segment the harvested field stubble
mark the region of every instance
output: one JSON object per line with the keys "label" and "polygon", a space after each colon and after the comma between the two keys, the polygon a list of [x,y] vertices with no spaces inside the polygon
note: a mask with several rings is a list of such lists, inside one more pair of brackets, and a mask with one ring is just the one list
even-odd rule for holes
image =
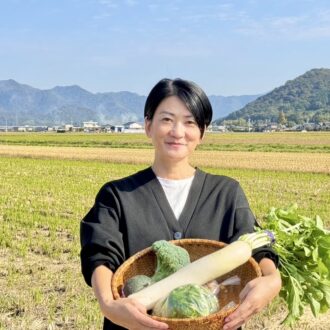
{"label": "harvested field stubble", "polygon": [[[77,329],[102,329],[102,316],[92,292],[85,284],[80,273],[79,250],[79,221],[92,205],[97,192],[104,182],[126,176],[150,165],[153,158],[153,152],[144,136],[125,135],[87,134],[83,135],[29,134],[0,135],[0,330]],[[282,207],[297,201],[302,214],[309,216],[320,215],[326,226],[330,227],[329,211],[330,201],[330,171],[329,134],[322,133],[292,134],[207,134],[205,138],[206,146],[197,150],[192,159],[192,164],[212,173],[230,176],[238,180],[246,193],[252,210],[260,223],[271,206]],[[253,319],[243,329],[263,329],[274,330],[287,329],[280,324],[287,312],[282,301],[276,301]],[[330,317],[329,312],[315,320],[308,309],[294,329],[329,329]],[[56,146],[49,148],[49,141]],[[128,148],[116,148],[126,144]]]}
{"label": "harvested field stubble", "polygon": [[[194,165],[200,167],[233,168],[265,170],[292,171],[318,173],[330,173],[330,154],[326,153],[294,153],[262,152],[222,151],[196,150],[191,160]],[[150,164],[153,158],[153,149],[147,149],[103,148],[54,147],[34,146],[18,146],[0,145],[0,155],[7,156],[34,158],[78,159],[81,160],[95,160],[119,163],[136,164]]]}
{"label": "harvested field stubble", "polygon": [[[243,151],[286,152],[315,152],[330,153],[330,132],[323,131],[321,132],[283,132],[261,133],[222,133],[206,132],[202,144],[198,147],[202,150]],[[0,144],[11,145],[23,145],[87,147],[118,148],[137,148],[148,149],[152,148],[151,140],[147,138],[145,134],[137,133],[124,134],[122,133],[114,133],[110,134],[106,133],[78,133],[68,132],[65,134],[60,134],[52,132],[42,133],[36,133],[28,132],[24,133],[12,132],[0,132]]]}
{"label": "harvested field stubble", "polygon": [[[16,158],[12,157],[0,157],[0,239],[0,326],[0,330],[71,329],[83,330],[92,329],[101,329],[102,317],[91,289],[86,286],[80,273],[79,252],[79,221],[92,205],[97,192],[104,182],[131,174],[147,165],[113,163],[81,160]],[[318,213],[329,227],[330,183],[330,176],[322,173],[263,171],[239,169],[204,168],[213,173],[231,176],[239,181],[246,193],[252,209],[260,221],[270,206],[285,206],[289,203],[297,201],[303,214],[310,215]],[[286,329],[280,325],[287,312],[279,301],[272,305],[250,322],[244,329]],[[329,313],[315,320],[308,313],[294,329],[328,329]]]}

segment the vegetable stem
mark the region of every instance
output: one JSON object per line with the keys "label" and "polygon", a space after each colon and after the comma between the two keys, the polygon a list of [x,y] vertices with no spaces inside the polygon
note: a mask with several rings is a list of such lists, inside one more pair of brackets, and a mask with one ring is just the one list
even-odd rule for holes
{"label": "vegetable stem", "polygon": [[243,241],[249,244],[252,250],[253,250],[266,245],[270,245],[275,243],[275,237],[273,233],[271,231],[267,230],[262,230],[264,231],[259,231],[254,233],[241,235],[238,240]]}

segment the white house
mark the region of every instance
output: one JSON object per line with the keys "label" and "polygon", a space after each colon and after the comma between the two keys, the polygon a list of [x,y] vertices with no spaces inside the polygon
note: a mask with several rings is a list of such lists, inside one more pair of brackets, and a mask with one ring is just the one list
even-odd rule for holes
{"label": "white house", "polygon": [[98,122],[92,121],[86,121],[88,122],[83,122],[83,130],[86,132],[92,131],[96,131],[100,129],[100,125],[99,127]]}
{"label": "white house", "polygon": [[128,122],[123,125],[124,127],[124,132],[127,133],[144,133],[144,125],[137,122]]}
{"label": "white house", "polygon": [[98,122],[92,121],[85,121],[87,122],[83,122],[83,128],[99,128],[100,126],[99,127]]}

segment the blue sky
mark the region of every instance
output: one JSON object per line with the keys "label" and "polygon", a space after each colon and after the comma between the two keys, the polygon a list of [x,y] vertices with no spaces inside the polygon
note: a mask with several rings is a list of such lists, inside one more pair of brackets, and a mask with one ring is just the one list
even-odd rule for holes
{"label": "blue sky", "polygon": [[330,68],[330,4],[328,0],[273,0],[230,1],[214,0],[166,0],[0,0],[0,80],[11,79],[42,89],[47,89],[59,85],[78,85],[92,92],[102,92],[126,90],[146,95],[155,83],[163,77],[179,77],[195,81],[210,95],[236,95],[265,93],[275,88],[313,68]]}

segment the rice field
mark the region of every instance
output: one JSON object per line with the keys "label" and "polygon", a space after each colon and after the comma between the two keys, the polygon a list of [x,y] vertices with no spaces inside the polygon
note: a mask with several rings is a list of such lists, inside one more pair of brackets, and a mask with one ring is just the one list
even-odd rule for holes
{"label": "rice field", "polygon": [[[289,152],[300,153],[305,152],[313,152],[330,153],[330,132],[296,132],[252,133],[217,133],[207,132],[205,136],[202,145],[198,149],[203,150],[238,151]],[[138,148],[149,149],[153,147],[145,134],[125,134],[119,133],[101,134],[71,133],[12,133],[0,133],[0,144],[9,145],[55,146],[88,147],[117,148]]]}
{"label": "rice field", "polygon": [[[86,286],[80,273],[79,250],[79,222],[92,205],[97,192],[104,182],[128,175],[149,165],[152,158],[151,148],[141,149],[121,148],[73,147],[69,142],[65,146],[55,143],[53,147],[42,145],[0,144],[0,291],[0,330],[33,329],[102,329],[102,318],[91,289]],[[302,214],[309,216],[319,214],[329,228],[330,226],[330,177],[328,152],[274,152],[254,151],[248,152],[244,149],[236,151],[199,150],[192,162],[204,170],[214,173],[227,175],[239,180],[248,198],[251,207],[260,223],[271,206],[283,207],[296,202]],[[286,329],[280,324],[286,313],[284,306],[280,301],[276,301],[257,317],[250,321],[245,329]],[[330,314],[326,314],[316,320],[307,312],[294,329],[328,329]],[[325,145],[328,140],[323,137],[321,145]],[[288,147],[292,145],[289,135],[287,142]],[[271,142],[260,141],[255,144],[266,144]],[[88,140],[93,141],[93,135],[88,135]],[[130,139],[136,138],[130,135],[124,135]],[[235,137],[224,137],[232,141]],[[19,135],[20,140],[24,139],[24,135]],[[27,142],[31,136],[26,134]],[[100,136],[94,135],[95,141]]]}
{"label": "rice field", "polygon": [[[322,173],[330,173],[330,153],[294,153],[284,152],[282,153],[274,152],[220,151],[200,150],[196,150],[191,159],[191,163],[196,166],[203,167],[226,168],[234,168],[264,170],[274,170],[278,171]],[[132,164],[151,164],[153,157],[153,149],[107,148],[95,148],[57,147],[0,145],[0,155],[29,158],[43,158],[89,160],[110,162]]]}

